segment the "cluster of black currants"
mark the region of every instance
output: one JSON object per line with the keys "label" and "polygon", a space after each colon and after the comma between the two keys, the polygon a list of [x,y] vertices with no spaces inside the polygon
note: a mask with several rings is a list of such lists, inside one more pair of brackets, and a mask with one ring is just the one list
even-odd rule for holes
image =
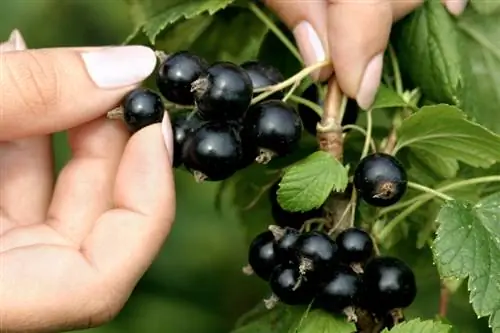
{"label": "cluster of black currants", "polygon": [[273,158],[288,155],[296,149],[302,136],[303,125],[298,112],[290,105],[283,101],[284,94],[280,91],[276,91],[260,101],[252,104],[252,99],[258,95],[257,89],[262,89],[284,81],[282,74],[274,67],[255,61],[250,61],[239,65],[229,62],[216,62],[210,65],[203,58],[187,51],[180,51],[165,57],[159,67],[156,78],[156,86],[161,94],[148,89],[140,88],[133,91],[124,99],[122,107],[124,120],[132,132],[162,120],[164,113],[164,105],[160,96],[178,107],[175,111],[170,112],[174,141],[174,167],[183,166],[194,174],[198,181],[220,181],[228,178],[238,171],[256,162],[266,164]]}
{"label": "cluster of black currants", "polygon": [[399,311],[411,305],[416,296],[417,288],[414,274],[410,267],[398,258],[386,256],[377,256],[372,239],[369,234],[359,228],[351,228],[341,231],[334,240],[326,233],[318,231],[299,232],[295,228],[270,226],[269,230],[256,236],[250,246],[248,257],[249,265],[243,270],[248,274],[252,273],[269,283],[273,296],[265,301],[268,308],[279,302],[289,305],[310,305],[333,314],[346,314],[351,321],[356,321],[357,310],[362,310],[382,320],[395,311]]}

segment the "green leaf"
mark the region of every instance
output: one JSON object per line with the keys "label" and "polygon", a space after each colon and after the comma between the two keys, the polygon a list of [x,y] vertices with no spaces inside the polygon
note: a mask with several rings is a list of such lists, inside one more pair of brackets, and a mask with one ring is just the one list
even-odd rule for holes
{"label": "green leaf", "polygon": [[388,329],[384,329],[383,333],[448,333],[452,327],[443,323],[429,320],[423,321],[419,319],[414,319],[409,321],[397,325],[389,331]]}
{"label": "green leaf", "polygon": [[487,14],[491,14],[499,10],[500,8],[500,2],[498,1],[484,0],[471,0],[470,3],[474,10],[480,14],[487,15]]}
{"label": "green leaf", "polygon": [[404,147],[425,151],[429,154],[440,156],[441,160],[445,162],[448,169],[446,173],[451,174],[455,167],[448,159],[453,159],[475,167],[488,168],[500,159],[500,137],[487,129],[466,119],[465,114],[458,108],[447,105],[437,105],[433,106],[425,106],[404,121],[398,131],[398,142],[395,149],[397,151]]}
{"label": "green leaf", "polygon": [[460,54],[465,50],[457,48],[459,35],[453,19],[439,0],[426,0],[423,6],[402,20],[394,26],[391,40],[396,51],[401,69],[411,79],[412,83],[421,88],[422,92],[426,97],[438,103],[458,104],[461,82]]}
{"label": "green leaf", "polygon": [[298,163],[287,168],[280,183],[278,194],[278,201],[282,208],[291,212],[304,211],[308,211],[320,207],[328,197],[332,191],[342,191],[347,187],[348,181],[348,170],[339,161],[335,159],[328,153],[321,151],[317,151]]}
{"label": "green leaf", "polygon": [[356,328],[354,324],[348,322],[343,318],[333,317],[332,314],[319,310],[314,310],[303,316],[302,320],[299,324],[295,331],[290,332],[293,333],[333,333],[331,332],[340,333],[350,333],[355,332]]}
{"label": "green leaf", "polygon": [[437,217],[439,225],[433,247],[435,259],[442,277],[468,278],[468,288],[470,292],[470,300],[477,315],[481,317],[490,316],[489,323],[495,333],[500,333],[500,259],[500,209],[500,192],[483,199],[476,204],[465,201],[449,201],[442,208]]}
{"label": "green leaf", "polygon": [[399,94],[382,83],[379,88],[374,102],[371,108],[374,109],[390,108],[399,107],[408,107],[408,105]]}

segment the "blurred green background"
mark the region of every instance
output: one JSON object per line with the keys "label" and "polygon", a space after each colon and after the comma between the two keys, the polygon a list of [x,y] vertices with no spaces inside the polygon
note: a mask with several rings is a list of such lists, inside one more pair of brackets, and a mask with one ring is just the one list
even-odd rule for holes
{"label": "blurred green background", "polygon": [[[216,184],[195,184],[189,175],[181,171],[176,174],[177,198],[177,220],[170,236],[157,260],[141,281],[121,314],[111,324],[90,331],[98,333],[129,332],[220,333],[229,332],[238,317],[266,295],[266,286],[256,278],[245,277],[241,272],[241,267],[245,265],[246,253],[246,236],[238,220],[235,207],[231,205],[226,195],[223,213],[217,212],[214,207]],[[30,48],[70,46],[120,44],[132,29],[125,2],[121,0],[1,0],[0,5],[0,38],[5,39],[13,28],[20,28]],[[409,317],[420,315],[431,319],[437,311],[439,292],[439,282],[428,251],[416,252],[412,242],[403,242],[412,246],[410,250],[400,247],[394,250],[416,268],[420,292],[416,302],[407,313]],[[457,332],[489,332],[484,320],[478,321],[472,312],[463,286],[451,300],[449,318],[457,327]],[[63,133],[54,137],[57,167],[61,168],[70,156]]]}

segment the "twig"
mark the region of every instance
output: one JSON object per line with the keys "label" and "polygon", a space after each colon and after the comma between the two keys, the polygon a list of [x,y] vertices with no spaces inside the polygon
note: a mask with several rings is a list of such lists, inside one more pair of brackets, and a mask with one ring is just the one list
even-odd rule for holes
{"label": "twig", "polygon": [[442,318],[446,318],[449,300],[449,291],[447,287],[446,287],[444,283],[441,283],[440,295],[439,304],[439,316]]}

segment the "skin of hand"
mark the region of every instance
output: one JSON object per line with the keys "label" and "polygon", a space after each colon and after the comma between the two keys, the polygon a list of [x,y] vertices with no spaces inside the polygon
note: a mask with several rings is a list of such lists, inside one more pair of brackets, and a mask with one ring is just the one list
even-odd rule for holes
{"label": "skin of hand", "polygon": [[[423,0],[264,0],[265,4],[276,13],[287,26],[292,30],[306,67],[331,58],[332,66],[313,73],[312,78],[323,81],[329,78],[334,72],[340,88],[348,97],[355,98],[361,108],[368,109],[373,102],[381,80],[383,61],[383,53],[387,46],[392,24],[423,4]],[[466,0],[441,0],[451,14],[460,15],[466,7]]]}
{"label": "skin of hand", "polygon": [[[0,328],[0,332],[56,332],[98,326],[110,320],[120,311],[138,281],[153,261],[169,233],[175,214],[175,198],[172,168],[172,137],[168,116],[164,117],[163,123],[149,126],[130,136],[122,122],[107,120],[104,114],[119,104],[124,95],[138,85],[153,72],[157,61],[153,51],[143,46],[64,48],[27,50],[21,34],[15,29],[8,41],[0,45]],[[55,180],[53,174],[51,133],[66,130],[73,157]]]}

